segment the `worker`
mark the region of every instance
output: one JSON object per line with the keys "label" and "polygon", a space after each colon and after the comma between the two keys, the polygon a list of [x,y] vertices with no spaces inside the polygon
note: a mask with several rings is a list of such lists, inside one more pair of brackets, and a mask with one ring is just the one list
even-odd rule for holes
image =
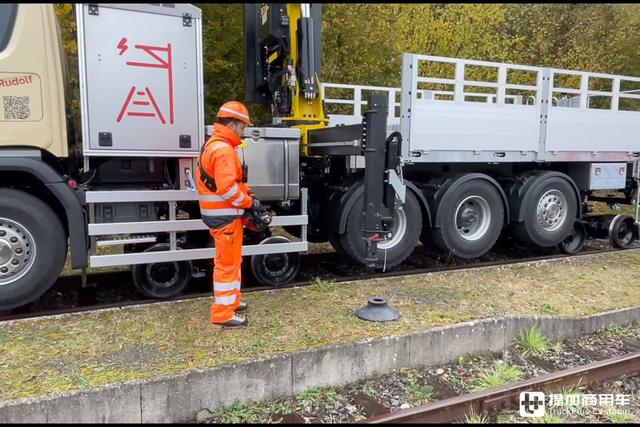
{"label": "worker", "polygon": [[242,218],[246,211],[267,225],[272,218],[255,195],[246,184],[246,172],[237,155],[237,148],[241,143],[241,138],[246,127],[251,124],[249,112],[245,105],[235,100],[220,106],[212,135],[202,148],[196,169],[198,194],[202,220],[208,226],[216,248],[213,277],[214,302],[210,312],[210,321],[214,324],[230,327],[246,326],[248,322],[247,318],[236,313],[247,309],[247,303],[242,301],[240,291],[243,233]]}

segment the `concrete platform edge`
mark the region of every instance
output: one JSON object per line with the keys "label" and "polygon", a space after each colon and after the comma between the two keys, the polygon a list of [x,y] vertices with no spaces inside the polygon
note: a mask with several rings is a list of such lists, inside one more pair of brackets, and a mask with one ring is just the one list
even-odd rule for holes
{"label": "concrete platform edge", "polygon": [[625,326],[640,320],[640,307],[632,307],[579,318],[513,315],[466,322],[424,331],[302,351],[204,369],[196,369],[169,376],[133,381],[65,394],[0,402],[0,423],[26,423],[79,422],[83,423],[164,422],[182,422],[195,419],[198,412],[205,407],[211,410],[236,402],[261,401],[282,396],[292,396],[312,387],[322,385],[338,386],[357,381],[377,373],[382,374],[404,367],[417,367],[455,361],[460,355],[481,351],[499,352],[512,343],[522,329],[536,324],[549,339],[558,340],[593,333],[612,325]]}

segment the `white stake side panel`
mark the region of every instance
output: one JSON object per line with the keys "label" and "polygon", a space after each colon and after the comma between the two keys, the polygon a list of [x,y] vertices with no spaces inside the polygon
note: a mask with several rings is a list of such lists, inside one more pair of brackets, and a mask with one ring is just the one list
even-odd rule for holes
{"label": "white stake side panel", "polygon": [[[540,146],[540,128],[542,109],[543,68],[421,55],[404,54],[403,62],[401,131],[404,137],[403,156],[408,159],[414,154],[421,154],[419,158],[411,158],[412,162],[456,161],[461,162],[494,161],[532,161],[536,159]],[[467,66],[495,68],[497,72],[497,81],[475,81],[466,79],[465,70]],[[455,70],[454,78],[441,78],[425,76],[421,73],[427,64],[450,64]],[[507,84],[507,74],[509,70],[526,71],[535,75],[536,85]],[[509,89],[535,92],[535,99],[528,105],[515,97],[506,95]],[[441,85],[454,90],[425,90],[424,85]],[[488,88],[493,94],[477,92],[478,88]],[[469,97],[482,102],[468,102]]]}
{"label": "white stake side panel", "polygon": [[[402,154],[406,162],[521,162],[544,161],[635,161],[640,150],[640,114],[636,111],[623,111],[617,107],[625,100],[640,101],[640,89],[624,90],[620,87],[625,83],[640,86],[639,78],[479,61],[421,55],[405,54],[403,58],[402,93],[401,113],[399,118],[394,108],[389,110],[388,123],[393,127],[398,121],[403,138]],[[389,97],[389,105],[398,104],[393,101],[398,88],[324,83],[325,93],[342,91],[342,96],[326,96],[325,101],[330,111],[346,105],[351,112],[329,113],[330,125],[361,123],[367,93],[386,93]],[[454,78],[425,77],[418,72],[420,63],[426,61],[449,65],[455,69]],[[467,67],[488,67],[496,70],[496,79],[492,81],[477,81],[465,79]],[[560,88],[554,85],[556,74],[578,75],[582,85],[577,89]],[[591,78],[598,79],[609,78],[612,82],[611,91],[589,90]],[[514,84],[509,77],[510,72],[524,72],[533,76],[529,84]],[[596,109],[591,100],[602,95],[610,99],[610,109]],[[423,87],[428,84],[448,85],[448,90],[428,90]],[[570,99],[558,99],[558,92],[574,97]],[[477,88],[489,88],[493,93],[478,93]],[[483,102],[470,102],[468,98],[474,98]],[[531,95],[516,95],[518,91]]]}
{"label": "white stake side panel", "polygon": [[[569,70],[550,69],[550,81],[548,96],[551,100],[549,110],[546,137],[546,148],[551,154],[548,159],[556,158],[574,160],[627,160],[629,153],[640,151],[640,114],[636,111],[625,111],[620,109],[620,103],[626,100],[640,100],[639,91],[622,91],[621,86],[631,85],[640,86],[640,78],[629,77],[597,73],[578,72]],[[579,87],[567,88],[562,86],[557,77],[572,77],[579,82]],[[593,90],[593,82],[608,84],[611,90]],[[606,102],[596,106],[597,100]]]}
{"label": "white stake side panel", "polygon": [[[84,154],[92,156],[197,156],[204,136],[201,31],[201,11],[194,6],[182,4],[165,5],[97,4],[77,5],[81,105]],[[107,142],[110,134],[111,145]]]}

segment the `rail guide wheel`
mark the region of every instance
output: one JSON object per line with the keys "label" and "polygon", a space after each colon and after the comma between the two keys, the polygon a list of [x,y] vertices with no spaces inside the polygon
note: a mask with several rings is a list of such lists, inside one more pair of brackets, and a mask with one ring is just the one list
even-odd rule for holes
{"label": "rail guide wheel", "polygon": [[[290,253],[282,253],[259,255],[253,255],[250,260],[251,272],[260,284],[277,287],[293,281],[299,270],[301,261],[300,254],[296,252]],[[264,239],[259,244],[291,243],[289,239],[283,236],[272,236]]]}
{"label": "rail guide wheel", "polygon": [[[146,297],[160,299],[169,299],[179,295],[189,283],[192,275],[192,266],[190,261],[174,261],[167,262],[132,265],[132,275],[134,284],[137,290]],[[143,251],[145,252],[164,251],[169,250],[169,243],[160,243],[149,247]]]}
{"label": "rail guide wheel", "polygon": [[622,214],[617,214],[610,223],[608,230],[608,237],[611,245],[616,248],[625,249],[630,247],[638,237],[638,232],[635,223],[634,218],[628,215]]}
{"label": "rail guide wheel", "polygon": [[557,248],[560,252],[571,255],[580,252],[584,247],[586,241],[587,233],[585,225],[579,220],[575,220],[571,232],[562,242],[557,245]]}

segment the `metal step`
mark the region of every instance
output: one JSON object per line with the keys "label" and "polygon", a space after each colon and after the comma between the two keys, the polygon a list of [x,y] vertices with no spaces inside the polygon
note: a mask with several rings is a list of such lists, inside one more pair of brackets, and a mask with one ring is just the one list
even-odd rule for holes
{"label": "metal step", "polygon": [[141,235],[137,236],[117,236],[112,238],[101,240],[96,240],[96,247],[115,246],[128,244],[145,243],[153,243],[157,241],[157,236],[151,235]]}

